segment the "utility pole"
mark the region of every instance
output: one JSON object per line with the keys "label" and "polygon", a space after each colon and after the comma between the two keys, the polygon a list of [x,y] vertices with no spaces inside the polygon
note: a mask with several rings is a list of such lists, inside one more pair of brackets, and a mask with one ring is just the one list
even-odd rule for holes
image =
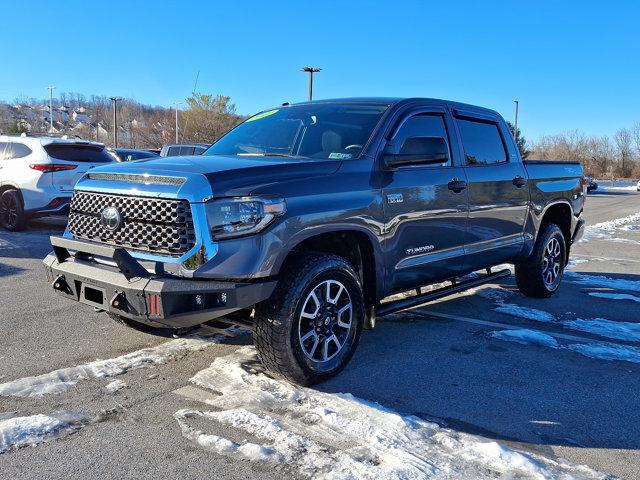
{"label": "utility pole", "polygon": [[178,115],[178,107],[181,103],[182,102],[177,102],[173,105],[175,105],[175,143],[178,144],[179,142],[179,134]]}
{"label": "utility pole", "polygon": [[518,100],[514,100],[515,106],[515,112],[514,131],[514,138],[517,143],[518,137],[518,133],[517,135],[518,129],[518,120],[519,106],[519,102]]}
{"label": "utility pole", "polygon": [[47,86],[49,87],[45,87],[49,90],[50,102],[49,104],[50,110],[49,109],[50,114],[50,129],[49,133],[53,133],[53,115],[52,102],[53,90],[57,87],[53,86]]}
{"label": "utility pole", "polygon": [[308,94],[308,100],[312,102],[313,92],[313,74],[321,71],[321,68],[309,67],[302,67],[301,71],[309,73]]}
{"label": "utility pole", "polygon": [[114,148],[118,148],[117,135],[117,101],[122,99],[118,97],[110,97],[111,102],[112,100],[113,110],[113,130],[114,144]]}

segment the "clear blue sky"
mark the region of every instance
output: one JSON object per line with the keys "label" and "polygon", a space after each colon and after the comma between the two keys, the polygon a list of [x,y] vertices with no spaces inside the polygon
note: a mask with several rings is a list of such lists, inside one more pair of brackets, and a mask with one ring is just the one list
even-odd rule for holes
{"label": "clear blue sky", "polygon": [[533,140],[543,134],[578,129],[590,134],[607,134],[640,121],[640,2],[540,1],[318,1],[99,1],[37,1],[3,2],[0,33],[0,99],[11,100],[20,96],[46,98],[46,85],[55,84],[58,91],[131,97],[144,103],[167,106],[190,95],[199,70],[198,92],[230,95],[240,113],[248,114],[286,101],[300,101],[306,99],[306,75],[297,70],[307,64],[324,68],[316,79],[315,98],[354,96],[425,96],[451,99],[491,107],[512,120],[514,98],[521,101],[520,124],[526,137]]}

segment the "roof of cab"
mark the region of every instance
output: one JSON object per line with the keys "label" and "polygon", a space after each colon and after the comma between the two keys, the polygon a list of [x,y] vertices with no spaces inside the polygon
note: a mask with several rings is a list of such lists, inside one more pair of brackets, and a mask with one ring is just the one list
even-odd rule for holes
{"label": "roof of cab", "polygon": [[497,112],[491,109],[474,105],[448,100],[423,97],[350,97],[347,98],[323,99],[296,103],[290,105],[299,105],[323,103],[331,103],[376,104],[381,105],[396,106],[418,102],[422,102],[445,105],[463,110],[482,112],[500,116]]}

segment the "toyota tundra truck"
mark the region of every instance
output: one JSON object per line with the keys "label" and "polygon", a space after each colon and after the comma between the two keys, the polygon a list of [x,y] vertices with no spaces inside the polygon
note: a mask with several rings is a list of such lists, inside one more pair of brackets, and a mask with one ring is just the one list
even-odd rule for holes
{"label": "toyota tundra truck", "polygon": [[256,348],[267,373],[303,385],[318,383],[342,371],[354,353],[363,329],[373,328],[376,318],[417,306],[510,275],[510,269],[495,266],[513,263],[517,286],[524,295],[540,298],[552,296],[559,288],[572,244],[582,236],[585,194],[582,168],[578,163],[523,161],[505,120],[495,111],[460,103],[432,99],[363,98],[318,101],[281,106],[254,115],[215,142],[201,156],[149,159],[94,168],[79,179],[73,194],[68,225],[63,235],[50,238],[54,251],[43,260],[49,282],[58,294],[108,313],[111,317],[129,324],[184,329],[213,321],[247,325],[253,330]]}

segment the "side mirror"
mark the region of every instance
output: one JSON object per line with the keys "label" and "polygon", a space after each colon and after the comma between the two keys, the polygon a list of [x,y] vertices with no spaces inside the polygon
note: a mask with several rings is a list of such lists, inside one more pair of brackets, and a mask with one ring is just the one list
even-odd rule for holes
{"label": "side mirror", "polygon": [[400,149],[396,152],[396,146],[390,143],[384,151],[383,156],[386,165],[390,167],[396,166],[418,164],[437,164],[449,162],[449,152],[446,140],[442,137],[410,137],[405,139]]}

